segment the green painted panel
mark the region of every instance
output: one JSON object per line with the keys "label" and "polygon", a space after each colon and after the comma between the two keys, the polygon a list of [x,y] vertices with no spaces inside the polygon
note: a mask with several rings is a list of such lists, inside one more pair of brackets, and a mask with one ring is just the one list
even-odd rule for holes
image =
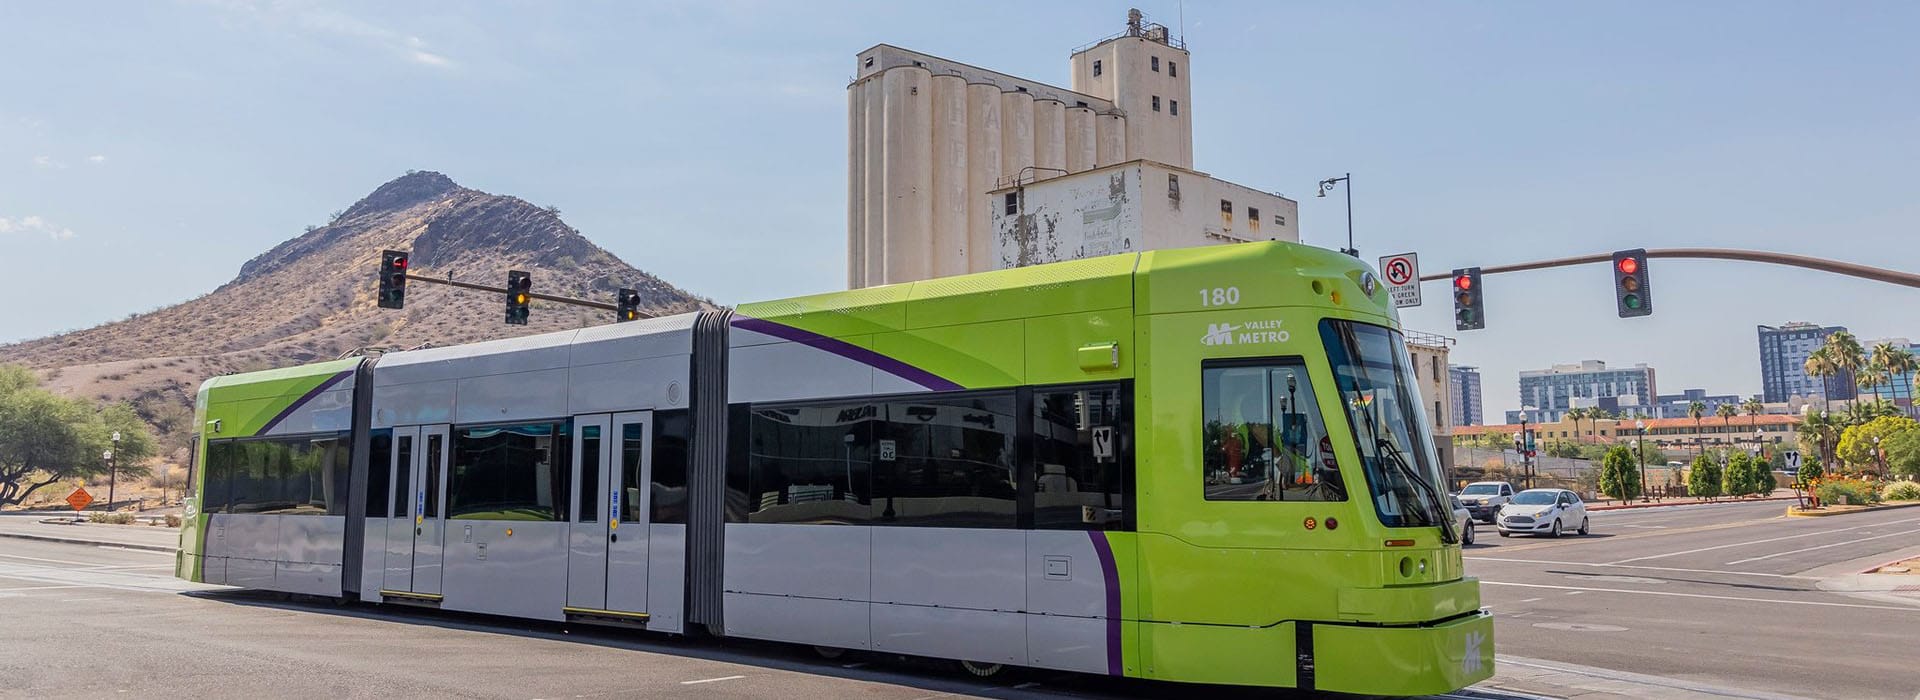
{"label": "green painted panel", "polygon": [[284,396],[290,386],[304,385],[309,388],[341,372],[350,372],[358,367],[361,357],[241,374],[227,375],[208,379],[202,386],[203,390],[210,389],[213,393],[209,400],[219,402]]}
{"label": "green painted panel", "polygon": [[873,349],[877,352],[913,365],[968,388],[988,388],[1020,385],[1025,377],[1024,326],[1021,320],[935,328],[925,328],[893,333],[878,334],[873,337]]}
{"label": "green painted panel", "polygon": [[1412,696],[1447,693],[1492,677],[1494,670],[1494,633],[1492,616],[1482,613],[1433,627],[1382,628],[1323,625],[1314,627],[1317,688],[1365,695]]}
{"label": "green painted panel", "polygon": [[1139,255],[1124,254],[1037,266],[1003,270],[924,281],[915,283],[907,311],[908,328],[948,326],[1108,309],[1125,309],[1132,304],[1133,270]]}
{"label": "green painted panel", "polygon": [[[1128,378],[1134,376],[1133,319],[1129,312],[1123,309],[1031,318],[1025,321],[1026,355],[1026,382],[1038,385]],[[1118,368],[1089,371],[1082,368],[1080,360],[1082,348],[1088,344],[1118,342],[1120,363]]]}
{"label": "green painted panel", "polygon": [[739,305],[737,312],[746,316],[777,322],[822,335],[836,337],[906,329],[905,303],[912,290],[912,285],[901,284]]}
{"label": "green painted panel", "polygon": [[1383,285],[1376,283],[1372,297],[1362,294],[1361,275],[1373,273],[1369,267],[1349,256],[1315,247],[1281,243],[1258,243],[1238,245],[1159,250],[1143,253],[1136,285],[1136,311],[1142,315],[1262,307],[1312,306],[1342,309],[1392,319],[1396,317]]}
{"label": "green painted panel", "polygon": [[1198,625],[1141,624],[1141,634],[1147,646],[1144,677],[1188,682],[1277,687],[1295,687],[1295,632],[1292,622],[1263,628]]}

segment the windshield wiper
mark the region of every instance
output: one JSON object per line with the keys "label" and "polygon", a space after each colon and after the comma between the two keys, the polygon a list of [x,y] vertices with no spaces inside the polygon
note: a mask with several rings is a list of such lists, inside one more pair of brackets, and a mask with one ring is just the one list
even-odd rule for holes
{"label": "windshield wiper", "polygon": [[1401,472],[1402,476],[1419,488],[1426,498],[1429,506],[1434,509],[1430,513],[1439,515],[1437,525],[1442,529],[1442,541],[1446,544],[1454,544],[1458,542],[1458,534],[1454,531],[1453,514],[1450,508],[1445,507],[1444,499],[1440,498],[1433,486],[1418,474],[1406,461],[1400,450],[1391,442],[1383,438],[1376,438],[1376,451],[1383,456]]}

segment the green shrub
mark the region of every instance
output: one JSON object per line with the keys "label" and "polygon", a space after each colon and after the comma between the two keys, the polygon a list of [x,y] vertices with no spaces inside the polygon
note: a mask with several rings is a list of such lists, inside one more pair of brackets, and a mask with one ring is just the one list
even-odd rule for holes
{"label": "green shrub", "polygon": [[177,514],[168,514],[164,516],[165,525],[166,527],[177,528],[182,526],[182,517]]}
{"label": "green shrub", "polygon": [[1632,453],[1624,446],[1616,446],[1606,452],[1600,472],[1598,487],[1601,492],[1612,498],[1624,501],[1631,500],[1641,495],[1642,487]]}
{"label": "green shrub", "polygon": [[1888,484],[1880,495],[1887,501],[1901,501],[1920,500],[1920,483],[1909,481],[1900,481]]}
{"label": "green shrub", "polygon": [[129,513],[94,512],[89,515],[89,522],[95,523],[112,524],[120,524],[122,525],[133,524],[134,520],[133,514]]}
{"label": "green shrub", "polygon": [[1843,494],[1848,505],[1866,505],[1879,501],[1880,494],[1868,482],[1857,479],[1833,479],[1820,483],[1815,490],[1822,505],[1840,505]]}
{"label": "green shrub", "polygon": [[1711,457],[1703,454],[1695,458],[1687,476],[1688,493],[1693,496],[1710,499],[1721,495],[1722,476],[1720,467]]}

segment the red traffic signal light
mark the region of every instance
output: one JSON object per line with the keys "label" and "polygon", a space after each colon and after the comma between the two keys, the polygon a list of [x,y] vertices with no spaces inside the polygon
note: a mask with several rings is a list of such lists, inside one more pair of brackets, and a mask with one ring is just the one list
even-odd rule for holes
{"label": "red traffic signal light", "polygon": [[1464,291],[1472,290],[1473,284],[1473,278],[1466,274],[1461,274],[1455,277],[1454,284],[1457,289]]}
{"label": "red traffic signal light", "polygon": [[1484,328],[1484,299],[1478,288],[1481,272],[1478,267],[1455,270],[1454,274],[1456,330],[1464,331]]}
{"label": "red traffic signal light", "polygon": [[1613,260],[1615,272],[1613,278],[1618,317],[1624,318],[1650,315],[1652,309],[1649,272],[1644,248],[1614,252]]}
{"label": "red traffic signal light", "polygon": [[385,250],[382,255],[377,302],[380,308],[400,309],[404,307],[405,297],[406,276],[409,254],[403,251]]}
{"label": "red traffic signal light", "polygon": [[1620,273],[1628,275],[1634,275],[1639,271],[1640,267],[1638,260],[1632,257],[1622,257],[1617,262],[1617,268]]}

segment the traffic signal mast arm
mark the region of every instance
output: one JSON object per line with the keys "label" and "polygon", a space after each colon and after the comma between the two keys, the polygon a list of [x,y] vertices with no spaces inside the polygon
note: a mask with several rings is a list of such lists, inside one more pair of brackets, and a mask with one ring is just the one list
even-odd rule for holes
{"label": "traffic signal mast arm", "polygon": [[[1860,278],[1913,288],[1920,288],[1920,274],[1812,257],[1773,252],[1712,248],[1673,248],[1669,249],[1650,249],[1645,252],[1647,258],[1716,259],[1766,263],[1803,268]],[[1487,266],[1479,269],[1481,275],[1534,270],[1594,263],[1612,263],[1613,253],[1598,254],[1554,259],[1506,265]],[[1421,276],[1420,282],[1448,281],[1455,277],[1451,272]]]}
{"label": "traffic signal mast arm", "polygon": [[[433,277],[411,274],[406,274],[406,280],[447,285],[455,287],[504,295],[509,291],[504,286],[491,286],[451,280],[441,277]],[[528,296],[532,299],[612,311],[618,310],[615,304],[533,292],[527,292]],[[652,318],[651,314],[645,317]]]}

